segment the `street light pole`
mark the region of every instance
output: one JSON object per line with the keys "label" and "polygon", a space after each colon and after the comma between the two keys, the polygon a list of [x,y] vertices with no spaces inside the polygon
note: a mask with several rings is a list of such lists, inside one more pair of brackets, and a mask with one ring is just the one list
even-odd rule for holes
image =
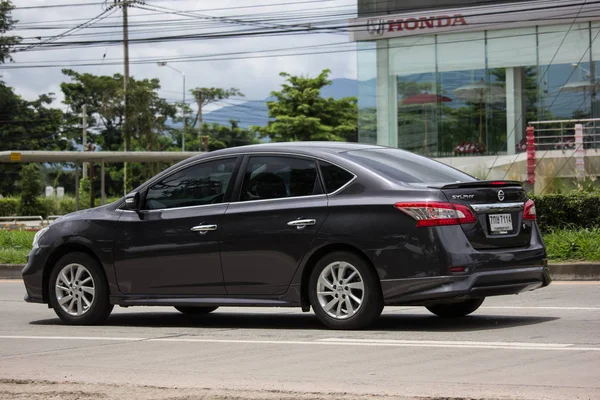
{"label": "street light pole", "polygon": [[183,96],[182,113],[184,121],[184,128],[182,134],[182,151],[185,151],[185,134],[187,126],[187,120],[185,111],[186,101],[186,77],[185,73],[167,64],[167,62],[157,62],[158,66],[163,67],[167,67],[177,72],[182,75],[183,81]]}

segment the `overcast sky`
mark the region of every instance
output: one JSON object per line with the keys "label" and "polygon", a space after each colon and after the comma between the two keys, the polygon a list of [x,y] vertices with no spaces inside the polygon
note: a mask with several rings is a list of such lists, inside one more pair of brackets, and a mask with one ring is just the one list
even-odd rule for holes
{"label": "overcast sky", "polygon": [[[231,31],[237,29],[256,29],[256,24],[239,25],[219,19],[200,19],[200,16],[227,17],[243,20],[254,19],[259,24],[280,24],[305,23],[330,14],[327,18],[338,26],[356,12],[356,0],[223,0],[219,1],[197,0],[146,0],[146,7],[166,7],[172,10],[156,9],[152,11],[130,8],[131,38],[136,38]],[[168,63],[186,74],[188,89],[195,87],[235,87],[240,89],[249,100],[264,99],[273,90],[277,90],[283,80],[277,75],[283,71],[294,74],[315,75],[325,68],[331,68],[333,78],[356,78],[356,53],[351,51],[328,54],[281,56],[265,58],[250,58],[257,54],[229,56],[247,58],[215,61]],[[344,32],[329,34],[304,34],[300,35],[206,40],[199,39],[176,42],[130,45],[130,55],[132,62],[141,58],[162,58],[284,49],[290,53],[354,49],[353,43],[328,47],[332,44],[348,42],[348,34]],[[101,0],[11,0],[17,8],[12,15],[19,21],[17,34],[27,39],[28,43],[36,42],[38,35],[44,38],[59,34],[102,13],[105,8]],[[15,53],[15,66],[36,62],[51,64],[62,62],[65,67],[79,63],[104,63],[99,66],[72,66],[76,71],[104,75],[123,72],[123,65],[109,65],[122,62],[123,50],[121,45],[103,46],[31,51]],[[61,101],[59,84],[65,80],[59,68],[0,69],[3,80],[20,95],[30,100],[42,93],[55,92]],[[181,101],[182,77],[176,71],[153,64],[131,65],[131,76],[139,79],[158,77],[162,85],[161,95],[172,101]],[[118,9],[96,26],[115,25],[104,29],[86,27],[64,41],[102,39],[119,40],[123,37],[120,27],[122,11]],[[71,4],[67,7],[17,9],[22,7],[57,5]],[[196,17],[173,14],[173,10],[178,11],[195,12]],[[42,27],[61,27],[56,30],[23,28]],[[324,47],[305,48],[317,44]]]}

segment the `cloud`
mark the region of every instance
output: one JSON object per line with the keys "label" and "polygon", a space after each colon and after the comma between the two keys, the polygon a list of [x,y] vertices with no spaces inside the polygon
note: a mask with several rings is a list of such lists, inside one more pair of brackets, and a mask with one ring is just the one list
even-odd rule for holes
{"label": "cloud", "polygon": [[[317,75],[323,68],[331,68],[333,78],[356,78],[356,54],[352,52],[282,57],[252,58],[204,62],[170,62],[171,66],[185,73],[187,90],[196,87],[236,87],[244,93],[247,99],[264,99],[273,90],[277,90],[282,82],[278,74],[283,71],[300,75]],[[171,101],[181,101],[182,76],[169,68],[161,68],[155,64],[134,64],[138,59],[182,57],[288,48],[293,52],[325,51],[326,47],[319,49],[301,49],[306,46],[319,45],[349,41],[346,33],[330,34],[218,39],[130,45],[131,75],[137,78],[159,78],[162,85],[162,95]],[[275,23],[270,18],[289,18],[276,23],[297,23],[302,16],[313,19],[328,12],[342,14],[338,18],[348,19],[355,10],[356,0],[307,1],[275,0],[230,0],[215,2],[203,2],[188,0],[149,0],[145,4],[180,10],[194,10],[197,14],[234,18],[255,19],[264,24]],[[189,18],[179,15],[152,12],[130,8],[131,38],[154,36],[229,31],[238,27],[220,21]],[[122,65],[110,65],[111,62],[121,62],[123,55],[122,46],[104,46],[100,47],[23,52],[15,55],[16,66],[31,62],[55,63],[62,60],[73,60],[70,65],[85,62],[101,62],[105,53],[104,64],[100,66],[71,68],[81,72],[110,75],[124,71]],[[15,10],[14,17],[19,20],[20,29],[35,22],[47,25],[61,25],[62,30],[19,30],[15,33],[25,37],[46,36],[58,34],[86,18],[92,18],[103,11],[97,0],[87,0],[93,4],[83,7]],[[29,69],[14,69],[2,71],[3,80],[25,98],[32,99],[47,91],[60,92],[59,83],[65,80],[59,68],[33,68]],[[99,24],[113,25],[106,29],[88,28],[78,33],[94,35],[73,37],[67,40],[90,40],[97,38],[121,40],[120,10]],[[80,3],[84,0],[12,0],[16,7]],[[271,7],[255,7],[270,3]],[[352,50],[352,44],[344,47]],[[186,100],[192,100],[189,92]]]}

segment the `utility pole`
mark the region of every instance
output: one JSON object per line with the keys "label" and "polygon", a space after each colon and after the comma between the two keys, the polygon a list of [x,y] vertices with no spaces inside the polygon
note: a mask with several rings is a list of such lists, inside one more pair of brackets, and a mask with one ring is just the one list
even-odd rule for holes
{"label": "utility pole", "polygon": [[[125,121],[123,125],[124,141],[124,151],[127,152],[128,150],[130,130],[128,116],[128,91],[129,69],[129,60],[128,37],[128,12],[129,0],[122,0],[123,5],[122,15],[123,13],[123,34],[124,56],[124,117]],[[124,195],[126,195],[128,190],[127,185],[127,161],[124,164]]]}
{"label": "utility pole", "polygon": [[[124,151],[127,152],[130,147],[130,128],[128,114],[129,109],[128,94],[129,68],[128,30],[128,7],[140,1],[136,0],[114,0],[114,6],[121,7],[123,15],[123,34],[124,56],[124,121],[123,125],[124,147]],[[124,194],[127,194],[127,169],[128,163],[124,162]]]}
{"label": "utility pole", "polygon": [[[82,142],[82,151],[84,152],[86,151],[87,143],[87,106],[85,103],[82,107],[82,111],[83,117],[82,125],[83,129],[82,134],[83,135]],[[83,172],[82,177],[85,179],[87,176],[87,163],[83,162]]]}

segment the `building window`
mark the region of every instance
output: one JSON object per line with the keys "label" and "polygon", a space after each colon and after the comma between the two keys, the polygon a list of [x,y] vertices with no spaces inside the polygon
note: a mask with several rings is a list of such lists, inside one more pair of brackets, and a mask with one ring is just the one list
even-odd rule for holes
{"label": "building window", "polygon": [[[597,100],[598,80],[596,61],[600,56],[599,23],[580,23],[510,29],[411,36],[377,41],[376,85],[377,108],[375,118],[362,107],[359,118],[365,122],[368,117],[377,123],[375,142],[434,157],[513,154],[524,150],[524,140],[527,123],[531,121],[590,118],[600,118],[600,104]],[[545,149],[561,148],[558,137],[549,139]],[[373,143],[371,128],[368,141],[364,122],[360,136],[361,141]]]}

